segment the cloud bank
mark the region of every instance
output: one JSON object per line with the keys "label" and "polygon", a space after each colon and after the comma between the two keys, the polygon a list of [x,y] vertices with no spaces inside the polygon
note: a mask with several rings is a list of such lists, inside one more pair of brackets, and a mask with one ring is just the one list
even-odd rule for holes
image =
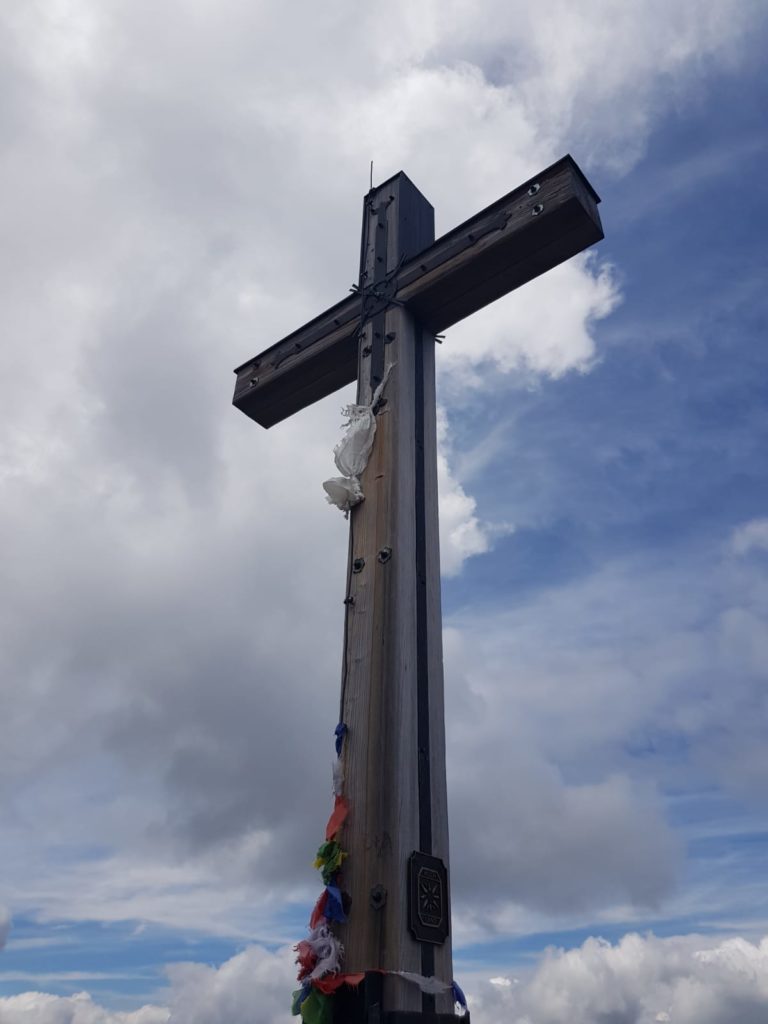
{"label": "cloud bank", "polygon": [[[527,978],[498,976],[466,985],[473,1022],[489,1024],[502,1018],[513,1024],[702,1024],[762,1024],[768,1013],[768,938],[757,944],[732,938],[711,946],[695,936],[662,939],[651,935],[627,934],[616,946],[594,937],[570,951],[551,949]],[[167,1006],[146,1006],[132,1013],[113,1013],[95,1004],[85,992],[68,998],[31,992],[0,1000],[0,1024],[275,1024],[286,1019],[286,992],[291,989],[291,951],[272,953],[253,946],[216,969],[198,964],[178,964],[168,968],[169,997]]]}
{"label": "cloud bank", "polygon": [[[391,3],[392,33],[381,32],[380,11],[343,2],[301,5],[300,18],[281,7],[233,0],[165,3],[161,32],[154,3],[63,1],[6,6],[2,13],[2,172],[6,202],[0,215],[5,240],[0,290],[6,342],[1,348],[0,585],[4,594],[0,672],[6,690],[0,754],[5,878],[15,906],[44,918],[139,919],[242,935],[268,935],[277,906],[303,903],[314,880],[307,864],[326,809],[328,745],[337,698],[346,533],[321,496],[345,396],[335,396],[266,434],[230,410],[231,368],[346,293],[354,273],[360,202],[372,156],[379,179],[404,166],[435,204],[442,232],[570,148],[597,175],[621,175],[638,162],[659,117],[696,90],[711,70],[735,65],[760,6],[743,0],[641,4],[489,3],[483,19],[468,2]],[[496,804],[506,825],[456,830],[456,863],[475,861],[460,883],[479,906],[488,906],[515,869],[509,900],[537,912],[659,902],[674,884],[678,854],[651,778],[632,783],[626,761],[594,758],[588,772],[573,769],[617,684],[630,677],[631,700],[618,701],[616,721],[631,733],[668,677],[652,682],[596,654],[588,676],[579,649],[502,616],[495,625],[520,639],[542,693],[554,693],[559,672],[576,681],[534,743],[519,734],[517,703],[503,697],[511,649],[473,620],[452,625],[455,663],[450,727],[463,777],[453,780],[457,821],[493,823]],[[577,259],[453,331],[440,354],[447,420],[505,379],[561,378],[596,365],[596,327],[620,302],[619,273],[595,256]],[[440,461],[445,574],[454,574],[512,527],[486,522],[447,427]],[[91,1024],[107,1014],[85,998],[40,996],[6,999],[1,1013]],[[726,771],[741,734],[729,704],[713,685],[703,712],[686,700],[676,722],[699,736],[721,710],[729,724],[712,746]],[[271,968],[270,954],[250,952],[217,972],[191,968],[172,977],[177,1001],[199,986],[201,1006],[213,985]],[[761,656],[755,617],[738,604],[723,621],[722,660]],[[740,760],[735,785],[758,790],[765,770]],[[763,543],[755,525],[734,539],[735,550],[753,551]],[[737,708],[751,710],[755,694],[744,685]],[[537,704],[518,675],[516,699]],[[468,655],[485,644],[488,659],[477,668]],[[570,616],[555,606],[557,626],[566,628]],[[233,1022],[246,1006],[226,1004]],[[150,1008],[140,1023],[165,1019]]]}

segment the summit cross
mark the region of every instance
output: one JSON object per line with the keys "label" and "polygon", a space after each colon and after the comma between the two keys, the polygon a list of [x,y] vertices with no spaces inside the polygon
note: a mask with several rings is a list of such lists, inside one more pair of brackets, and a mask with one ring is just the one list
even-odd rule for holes
{"label": "summit cross", "polygon": [[350,295],[237,369],[233,404],[267,429],[357,378],[357,403],[368,406],[380,384],[374,445],[361,481],[365,500],[351,508],[340,717],[345,726],[344,791],[351,809],[340,839],[349,856],[341,871],[342,887],[352,897],[348,921],[337,929],[345,947],[344,972],[365,974],[365,982],[336,1001],[335,1021],[377,1024],[442,1024],[454,1010],[452,993],[426,994],[388,971],[452,981],[438,522],[435,381],[435,336],[475,311],[599,241],[603,236],[597,205],[600,198],[568,155],[435,241],[433,208],[402,171],[364,196],[359,278]]}

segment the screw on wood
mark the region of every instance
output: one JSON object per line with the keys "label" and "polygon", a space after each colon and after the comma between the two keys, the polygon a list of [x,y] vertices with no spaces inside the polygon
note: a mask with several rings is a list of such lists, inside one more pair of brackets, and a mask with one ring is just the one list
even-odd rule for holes
{"label": "screw on wood", "polygon": [[365,560],[361,557],[354,559],[352,567],[352,572],[356,574],[361,572],[365,565]]}
{"label": "screw on wood", "polygon": [[527,194],[531,197],[535,195],[539,192],[541,187],[539,183],[535,183],[530,186]]}
{"label": "screw on wood", "polygon": [[536,216],[543,212],[545,206],[541,203],[537,203],[532,209],[532,216]]}
{"label": "screw on wood", "polygon": [[386,888],[380,884],[373,886],[370,892],[370,904],[373,910],[378,910],[382,909],[386,902],[387,894]]}
{"label": "screw on wood", "polygon": [[259,382],[259,378],[258,376],[254,376],[249,379],[249,387],[253,387]]}
{"label": "screw on wood", "polygon": [[380,549],[377,555],[377,559],[382,565],[389,561],[392,555],[392,549],[389,547],[384,547]]}
{"label": "screw on wood", "polygon": [[355,601],[355,600],[354,596],[347,596],[343,601],[344,606],[349,606],[354,605]]}

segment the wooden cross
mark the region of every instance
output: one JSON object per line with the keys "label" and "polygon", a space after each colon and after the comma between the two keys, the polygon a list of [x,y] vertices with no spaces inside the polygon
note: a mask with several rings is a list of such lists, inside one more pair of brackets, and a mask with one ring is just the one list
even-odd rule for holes
{"label": "wooden cross", "polygon": [[[402,171],[369,192],[364,199],[359,283],[352,294],[238,369],[233,404],[267,428],[357,378],[359,404],[370,404],[376,387],[387,377],[377,411],[375,444],[361,483],[366,499],[351,510],[340,719],[348,726],[344,759],[345,791],[352,807],[341,842],[350,855],[343,868],[343,887],[351,896],[350,920],[339,929],[345,946],[345,972],[402,971],[452,981],[449,898],[436,448],[434,335],[603,238],[597,196],[572,158],[568,155],[435,242],[433,208]],[[426,995],[400,978],[371,973],[340,1018],[372,1021],[383,1011],[391,1024],[408,1020],[402,1013],[420,1013],[424,1019],[453,1012],[452,995]]]}

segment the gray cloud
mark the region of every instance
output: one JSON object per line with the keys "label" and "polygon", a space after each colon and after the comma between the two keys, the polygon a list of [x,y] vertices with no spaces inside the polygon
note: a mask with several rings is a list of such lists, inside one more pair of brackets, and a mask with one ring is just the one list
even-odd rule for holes
{"label": "gray cloud", "polygon": [[[485,27],[462,5],[394,8],[409,31],[382,35],[378,12],[342,4],[308,5],[289,24],[282,9],[240,3],[164,6],[162,23],[149,2],[95,5],[80,0],[60,16],[34,4],[2,13],[14,46],[3,63],[4,238],[4,321],[0,533],[5,538],[0,568],[4,605],[0,665],[5,693],[0,785],[17,797],[2,826],[8,830],[7,872],[20,901],[41,912],[193,920],[187,907],[172,908],[172,879],[195,877],[210,912],[218,885],[239,893],[259,874],[267,900],[295,896],[314,881],[307,864],[327,810],[330,733],[335,723],[346,537],[343,521],[324,505],[319,483],[330,471],[341,395],[264,434],[229,408],[232,367],[344,293],[354,275],[360,201],[372,155],[379,178],[404,165],[437,205],[443,230],[565,149],[576,94],[593,159],[611,163],[628,138],[621,111],[636,111],[629,128],[643,146],[662,84],[686,80],[700,53],[718,61],[744,38],[743,6],[728,2],[694,26],[690,3],[665,34],[640,9],[613,29],[611,75],[590,103],[588,89],[605,60],[603,5],[571,15],[579,54],[550,55],[546,19],[498,18],[513,52],[527,54],[515,83],[489,81]],[[475,771],[455,783],[456,861],[472,857],[488,871],[462,875],[467,892],[486,902],[512,874],[511,898],[532,907],[603,905],[623,898],[651,903],[669,884],[676,856],[652,795],[603,763],[592,779],[570,779],[546,745],[507,750],[479,706],[469,714],[479,731],[453,748]],[[526,362],[545,374],[586,366],[593,354],[592,321],[616,299],[607,275],[582,261],[566,271],[573,324],[553,319],[548,360],[538,362],[528,314],[506,371]],[[83,868],[76,906],[71,871],[46,850],[102,850]],[[488,349],[456,333],[456,364],[483,374]],[[617,82],[632,101],[604,124],[606,97]],[[477,827],[499,810],[504,836]],[[471,499],[453,525],[476,527]],[[624,836],[636,853],[623,857],[611,834]],[[457,721],[464,697],[456,686],[450,713]],[[572,726],[560,723],[558,736],[566,746]],[[620,718],[628,730],[636,721],[631,707]],[[569,858],[580,867],[569,880],[563,866]],[[505,706],[499,720],[511,724],[517,712]],[[487,782],[515,776],[515,787]]]}

